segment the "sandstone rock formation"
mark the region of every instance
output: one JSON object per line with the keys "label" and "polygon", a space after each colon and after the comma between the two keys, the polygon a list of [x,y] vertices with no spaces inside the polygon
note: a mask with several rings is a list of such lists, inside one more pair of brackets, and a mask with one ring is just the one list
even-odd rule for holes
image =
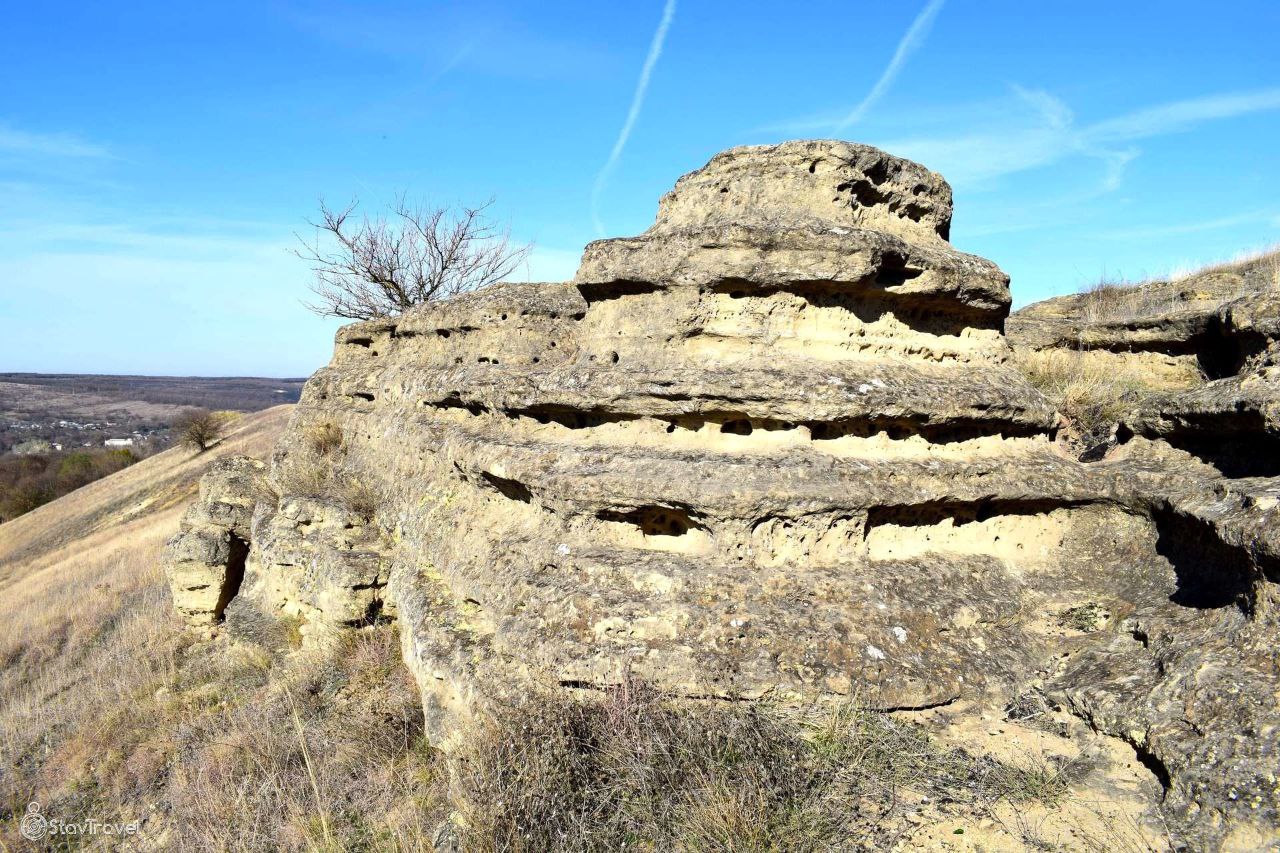
{"label": "sandstone rock formation", "polygon": [[253,511],[259,497],[260,485],[266,465],[245,455],[218,460],[201,479],[199,500],[185,513],[179,534],[170,541],[167,574],[175,607],[190,624],[202,626],[217,624],[223,617],[226,607],[240,591],[248,555]]}
{"label": "sandstone rock formation", "polygon": [[1136,363],[1153,372],[1176,372],[1189,366],[1213,380],[1233,375],[1280,334],[1280,252],[1218,267],[1185,277],[1132,287],[1112,286],[1050,299],[1024,307],[1009,317],[1006,328],[1010,343],[1019,350],[1065,349],[1109,353],[1120,363]]}
{"label": "sandstone rock formation", "polygon": [[[594,690],[636,676],[677,697],[820,701],[850,696],[885,710],[942,707],[960,700],[998,708],[1035,693],[1129,745],[1154,774],[1177,837],[1204,847],[1263,837],[1277,825],[1275,595],[1280,542],[1271,480],[1234,481],[1169,444],[1154,425],[1099,464],[1080,464],[1054,446],[1059,416],[1013,367],[1002,329],[1009,305],[1008,278],[994,265],[947,244],[952,202],[947,183],[921,166],[864,146],[821,140],[728,150],[677,182],[644,235],[589,244],[574,282],[502,285],[339,331],[333,362],[310,379],[289,430],[255,491],[243,585],[225,617],[234,631],[240,611],[300,617],[309,642],[374,619],[398,619],[405,659],[419,681],[433,737],[446,744],[458,721],[509,695],[534,689]],[[190,578],[218,580],[217,529],[242,539],[245,501],[221,499],[225,475],[212,476],[175,546],[175,601],[196,622],[219,618],[226,603]]]}

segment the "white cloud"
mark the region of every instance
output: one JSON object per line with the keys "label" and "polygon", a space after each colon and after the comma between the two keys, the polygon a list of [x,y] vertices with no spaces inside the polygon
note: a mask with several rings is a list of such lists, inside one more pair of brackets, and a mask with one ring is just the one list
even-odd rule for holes
{"label": "white cloud", "polygon": [[0,126],[0,152],[27,156],[80,159],[107,159],[113,156],[105,147],[86,141],[75,135],[62,133],[52,134],[35,133],[16,129],[6,126]]}
{"label": "white cloud", "polygon": [[949,137],[918,137],[883,142],[882,147],[923,162],[947,175],[957,185],[978,185],[998,177],[1054,164],[1070,157],[1084,157],[1098,160],[1105,168],[1101,188],[1109,192],[1119,187],[1125,166],[1141,152],[1127,143],[1187,130],[1205,122],[1226,119],[1250,113],[1280,109],[1280,89],[1238,93],[1228,93],[1158,105],[1081,127],[1068,105],[1050,93],[1014,87],[1014,93],[1024,112],[1017,120],[978,133]]}
{"label": "white cloud", "polygon": [[1280,109],[1280,87],[1252,92],[1226,93],[1179,101],[1152,107],[1092,125],[1086,132],[1093,139],[1099,142],[1136,140],[1186,130],[1207,121],[1231,118],[1251,113]]}
{"label": "white cloud", "polygon": [[623,151],[639,115],[654,67],[661,55],[667,33],[673,19],[676,7],[676,0],[666,0],[662,17],[652,39],[650,48],[637,83],[626,119],[607,160],[595,179],[591,195],[591,213],[597,236],[603,237],[605,233],[598,214],[599,198]]}
{"label": "white cloud", "polygon": [[929,0],[900,41],[890,61],[870,91],[857,106],[835,125],[834,131],[838,134],[861,119],[883,96],[889,89],[910,56],[925,40],[934,20],[941,9],[945,0]]}

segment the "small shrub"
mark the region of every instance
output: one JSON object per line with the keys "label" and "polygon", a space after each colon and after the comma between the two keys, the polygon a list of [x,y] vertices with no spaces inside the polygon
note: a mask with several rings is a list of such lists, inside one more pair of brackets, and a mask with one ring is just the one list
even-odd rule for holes
{"label": "small shrub", "polygon": [[312,450],[319,456],[327,456],[344,447],[344,436],[341,427],[328,421],[310,425],[306,432],[307,441]]}
{"label": "small shrub", "polygon": [[328,465],[315,463],[304,458],[294,458],[281,468],[278,475],[278,484],[281,495],[319,497],[324,494],[331,482],[331,469]]}
{"label": "small shrub", "polygon": [[978,810],[1001,799],[1057,801],[1067,789],[1064,775],[1052,766],[1019,767],[936,745],[922,728],[850,703],[831,710],[786,710],[756,703],[671,701],[639,684],[625,683],[596,700],[578,700],[562,695],[528,697],[478,722],[449,757],[450,790],[466,850],[586,850],[803,851],[843,849],[849,838],[888,839],[903,816],[906,791]]}
{"label": "small shrub", "polygon": [[347,475],[340,479],[339,484],[340,493],[344,504],[349,511],[366,521],[372,521],[381,503],[381,499],[375,488],[365,480],[353,475]]}
{"label": "small shrub", "polygon": [[225,415],[204,409],[188,409],[171,424],[180,444],[192,448],[198,453],[206,452],[222,435],[228,421]]}

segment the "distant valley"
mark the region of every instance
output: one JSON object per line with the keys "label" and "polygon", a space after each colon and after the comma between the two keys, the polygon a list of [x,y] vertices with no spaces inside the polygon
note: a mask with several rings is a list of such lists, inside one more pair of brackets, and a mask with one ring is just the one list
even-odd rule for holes
{"label": "distant valley", "polygon": [[169,423],[184,410],[192,407],[249,412],[298,401],[304,378],[117,376],[78,374],[0,373],[0,454],[105,446],[106,442],[150,452],[170,445]]}

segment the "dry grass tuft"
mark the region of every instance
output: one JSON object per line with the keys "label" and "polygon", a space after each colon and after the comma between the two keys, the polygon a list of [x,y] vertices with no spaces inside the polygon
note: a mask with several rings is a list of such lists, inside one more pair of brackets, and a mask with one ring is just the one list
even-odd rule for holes
{"label": "dry grass tuft", "polygon": [[321,422],[310,425],[307,429],[305,434],[307,443],[313,452],[320,456],[327,456],[344,448],[345,444],[344,435],[341,427],[331,422]]}
{"label": "dry grass tuft", "polygon": [[338,479],[339,491],[344,505],[351,513],[367,522],[373,519],[382,501],[377,491],[367,480],[355,475],[349,474]]}
{"label": "dry grass tuft", "polygon": [[1081,318],[1086,325],[1125,321],[1175,312],[1185,305],[1176,289],[1156,287],[1148,283],[1134,283],[1104,279],[1084,290]]}
{"label": "dry grass tuft", "polygon": [[1059,350],[1019,352],[1016,358],[1018,366],[1031,383],[1054,403],[1055,407],[1086,434],[1093,435],[1117,421],[1145,396],[1153,392],[1143,375],[1131,367],[1119,364],[1105,354]]}

